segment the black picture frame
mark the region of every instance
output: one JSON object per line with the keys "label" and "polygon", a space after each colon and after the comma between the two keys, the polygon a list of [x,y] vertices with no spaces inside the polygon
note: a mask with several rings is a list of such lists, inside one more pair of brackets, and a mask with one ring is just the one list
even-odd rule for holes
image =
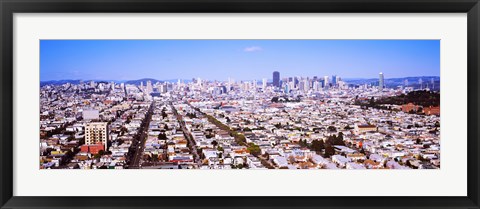
{"label": "black picture frame", "polygon": [[[479,35],[480,5],[478,0],[334,0],[231,0],[227,1],[213,0],[89,0],[82,1],[78,0],[1,0],[1,48],[0,115],[1,120],[0,139],[0,202],[1,208],[375,208],[479,208],[479,130],[479,119],[480,69],[479,62],[480,58]],[[468,195],[464,197],[338,197],[178,197],[30,197],[13,196],[13,120],[13,110],[15,106],[13,99],[13,13],[116,13],[118,12],[127,13],[198,13],[202,12],[221,13],[281,13],[285,12],[304,13],[462,13],[468,13],[468,151]],[[456,179],[444,179],[449,182]],[[381,187],[383,185],[371,185]]]}

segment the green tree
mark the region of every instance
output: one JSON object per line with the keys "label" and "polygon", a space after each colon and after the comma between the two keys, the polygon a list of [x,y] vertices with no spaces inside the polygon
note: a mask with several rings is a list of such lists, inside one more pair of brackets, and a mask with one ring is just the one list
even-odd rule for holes
{"label": "green tree", "polygon": [[330,144],[335,144],[336,138],[337,138],[335,134],[331,135],[327,138],[327,143]]}
{"label": "green tree", "polygon": [[278,123],[274,125],[276,126],[275,127],[278,129],[279,129],[283,126],[279,123]]}
{"label": "green tree", "polygon": [[235,138],[237,143],[240,144],[245,144],[246,142],[246,137],[244,135],[240,134],[235,134],[234,138]]}
{"label": "green tree", "polygon": [[168,116],[166,112],[164,111],[162,111],[162,118],[166,118]]}
{"label": "green tree", "polygon": [[215,140],[214,139],[211,143],[215,148],[218,144],[219,143]]}
{"label": "green tree", "polygon": [[302,147],[307,147],[308,145],[306,139],[302,140],[301,138],[299,141],[299,145]]}
{"label": "green tree", "polygon": [[374,105],[375,107],[375,101],[374,97],[371,97],[369,103],[369,105],[373,107]]}
{"label": "green tree", "polygon": [[167,138],[166,134],[163,132],[162,132],[158,135],[158,139],[161,140],[166,140]]}
{"label": "green tree", "polygon": [[335,154],[335,151],[333,146],[329,144],[326,144],[325,147],[325,155],[323,156],[328,157],[329,157]]}
{"label": "green tree", "polygon": [[417,109],[417,113],[423,113],[423,109],[424,108],[420,107]]}
{"label": "green tree", "polygon": [[325,148],[324,145],[324,141],[322,140],[313,140],[312,142],[311,149],[318,152],[323,150]]}
{"label": "green tree", "polygon": [[153,162],[157,162],[158,160],[158,155],[156,154],[152,154],[152,160]]}
{"label": "green tree", "polygon": [[122,126],[121,130],[120,128],[121,132],[126,132],[129,130],[124,126]]}
{"label": "green tree", "polygon": [[261,151],[260,147],[258,145],[251,143],[249,143],[247,149],[249,152],[251,154],[255,156],[256,156],[260,155]]}
{"label": "green tree", "polygon": [[332,144],[337,145],[341,145],[345,146],[345,145],[343,134],[342,132],[339,132],[339,135],[336,137],[334,137],[334,143]]}
{"label": "green tree", "polygon": [[333,126],[328,126],[327,130],[331,132],[336,132],[336,128]]}
{"label": "green tree", "polygon": [[101,150],[96,154],[95,153],[93,157],[96,159],[102,158],[101,157],[103,154],[104,152],[105,151]]}

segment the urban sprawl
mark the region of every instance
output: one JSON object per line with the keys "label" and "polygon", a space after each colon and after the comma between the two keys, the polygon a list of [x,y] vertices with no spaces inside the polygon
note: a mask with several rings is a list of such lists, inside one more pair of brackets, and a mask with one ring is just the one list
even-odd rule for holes
{"label": "urban sprawl", "polygon": [[338,76],[280,78],[280,72],[275,71],[271,80],[236,81],[230,78],[224,82],[197,78],[188,81],[162,82],[147,80],[138,83],[90,81],[77,83],[49,84],[41,86],[40,95],[40,160],[39,165],[41,169],[436,169],[440,168],[440,105],[422,105],[414,103],[386,104],[379,101],[419,92],[437,93],[425,87],[409,87],[407,81],[403,86],[387,87],[382,72],[376,84],[351,85],[344,81]]}

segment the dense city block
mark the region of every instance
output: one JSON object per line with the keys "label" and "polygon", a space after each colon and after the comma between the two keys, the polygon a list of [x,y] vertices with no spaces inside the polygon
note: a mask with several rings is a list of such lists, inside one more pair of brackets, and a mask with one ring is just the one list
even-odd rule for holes
{"label": "dense city block", "polygon": [[271,79],[249,80],[235,80],[231,78],[221,81],[196,78],[187,80],[165,81],[146,79],[129,82],[99,81],[48,83],[42,85],[40,92],[40,154],[39,165],[41,169],[436,169],[440,168],[440,92],[437,80],[412,82],[405,81],[400,85],[389,85],[381,72],[373,83],[348,82],[339,76],[307,77],[281,77],[280,72],[274,71]]}
{"label": "dense city block", "polygon": [[434,79],[428,87],[415,88],[407,86],[389,87],[384,84],[383,74],[379,75],[378,84],[351,85],[344,81],[338,76],[280,78],[280,72],[274,72],[272,81],[235,81],[230,78],[226,81],[211,81],[198,78],[186,81],[152,83],[151,79],[130,83],[101,82],[96,81],[42,85],[40,95],[40,169],[123,169],[127,168],[172,169],[431,169],[440,168],[440,95],[438,90],[434,91]]}

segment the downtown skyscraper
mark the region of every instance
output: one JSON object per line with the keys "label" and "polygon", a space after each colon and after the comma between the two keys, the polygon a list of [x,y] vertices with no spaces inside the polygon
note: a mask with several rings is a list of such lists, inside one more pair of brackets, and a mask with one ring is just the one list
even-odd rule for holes
{"label": "downtown skyscraper", "polygon": [[280,73],[278,71],[274,71],[273,74],[273,86],[276,87],[280,87]]}
{"label": "downtown skyscraper", "polygon": [[380,72],[379,75],[379,91],[383,91],[384,85],[385,87],[384,80],[384,76],[382,72]]}

